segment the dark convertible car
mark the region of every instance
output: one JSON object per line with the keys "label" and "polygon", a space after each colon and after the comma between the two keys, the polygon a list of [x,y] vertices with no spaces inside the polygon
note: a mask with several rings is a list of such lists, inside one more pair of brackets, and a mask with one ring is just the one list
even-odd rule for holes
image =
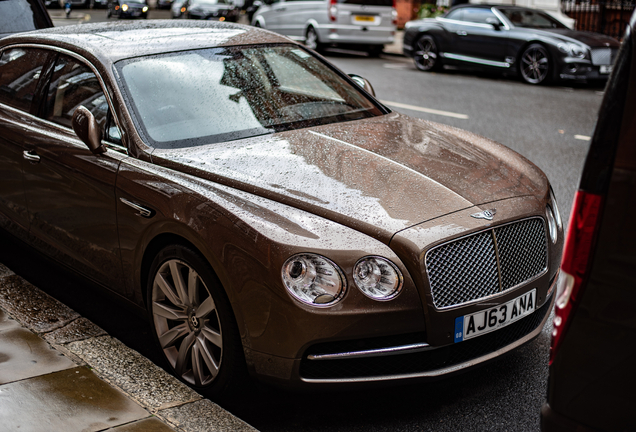
{"label": "dark convertible car", "polygon": [[68,26],[11,36],[0,41],[0,227],[146,311],[159,349],[176,375],[198,389],[220,395],[237,388],[247,372],[265,382],[304,388],[437,379],[482,364],[527,342],[540,333],[552,308],[563,239],[560,217],[548,179],[535,165],[502,145],[464,131],[391,112],[352,79],[300,44],[263,29],[216,21],[158,20]]}
{"label": "dark convertible car", "polygon": [[446,65],[515,72],[528,84],[540,84],[560,79],[577,80],[608,79],[619,47],[619,42],[613,38],[595,33],[571,30],[549,15],[537,10],[513,6],[461,5],[450,10],[441,17],[408,22],[405,29],[403,50],[406,56],[413,57],[417,69],[430,72]]}

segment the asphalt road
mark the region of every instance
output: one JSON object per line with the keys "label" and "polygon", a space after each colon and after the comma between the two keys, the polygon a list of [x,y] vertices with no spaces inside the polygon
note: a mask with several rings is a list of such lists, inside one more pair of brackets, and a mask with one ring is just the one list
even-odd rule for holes
{"label": "asphalt road", "polygon": [[[386,56],[376,59],[348,54],[328,53],[327,57],[345,72],[361,74],[371,81],[379,98],[396,110],[414,116],[463,128],[496,140],[518,151],[544,170],[553,184],[565,219],[568,214],[583,162],[594,127],[596,114],[602,98],[603,86],[561,86],[533,87],[505,77],[462,73],[454,71],[427,74],[416,71],[409,59]],[[237,406],[224,407],[262,431],[512,431],[537,431],[539,423],[539,410],[545,394],[549,345],[549,328],[545,328],[539,337],[520,349],[481,368],[450,379],[426,384],[366,391],[314,394],[289,394],[265,387],[256,388]],[[60,269],[1,235],[0,261],[99,325],[116,338],[161,365],[161,361],[150,343],[150,332],[146,320],[124,309],[109,296],[94,290],[90,284]],[[101,20],[104,10],[90,11],[92,20]],[[151,18],[160,16],[151,10]],[[440,115],[429,110],[445,111]]]}

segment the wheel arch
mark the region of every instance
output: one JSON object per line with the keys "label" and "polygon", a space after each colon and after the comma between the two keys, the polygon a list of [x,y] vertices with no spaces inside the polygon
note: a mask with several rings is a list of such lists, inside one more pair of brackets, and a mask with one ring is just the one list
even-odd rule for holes
{"label": "wheel arch", "polygon": [[181,226],[179,229],[169,229],[154,233],[149,238],[141,256],[137,267],[139,271],[138,279],[145,308],[148,312],[149,306],[147,301],[148,295],[148,290],[149,274],[153,262],[158,253],[164,248],[171,245],[180,245],[189,248],[200,256],[209,266],[210,270],[219,283],[222,290],[226,295],[239,330],[240,334],[245,334],[246,328],[242,311],[234,297],[235,297],[229,277],[226,274],[221,264],[214,256],[201,239],[188,227],[184,230]]}

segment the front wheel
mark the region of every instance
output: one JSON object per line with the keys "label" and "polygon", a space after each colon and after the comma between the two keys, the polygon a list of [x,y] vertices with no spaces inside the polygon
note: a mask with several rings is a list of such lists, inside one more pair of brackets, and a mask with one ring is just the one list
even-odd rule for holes
{"label": "front wheel", "polygon": [[316,51],[320,51],[322,49],[322,45],[319,41],[318,35],[316,31],[313,27],[309,27],[306,33],[305,44],[307,47]]}
{"label": "front wheel", "polygon": [[533,84],[542,84],[547,82],[548,80],[551,67],[549,55],[545,47],[539,44],[531,44],[521,54],[519,63],[521,77],[526,83]]}
{"label": "front wheel", "polygon": [[228,395],[245,376],[245,361],[237,328],[230,304],[218,280],[207,263],[199,254],[184,246],[174,245],[162,249],[152,263],[148,281],[148,304],[152,326],[157,343],[174,374],[189,385],[214,397],[223,397]]}
{"label": "front wheel", "polygon": [[438,55],[438,50],[434,38],[428,35],[425,35],[417,40],[413,54],[414,63],[417,69],[424,71],[433,71],[439,69],[441,65],[441,62]]}

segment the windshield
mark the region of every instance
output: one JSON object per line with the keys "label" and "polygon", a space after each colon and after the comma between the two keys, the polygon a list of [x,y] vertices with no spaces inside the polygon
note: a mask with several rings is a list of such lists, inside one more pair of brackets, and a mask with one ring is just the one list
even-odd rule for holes
{"label": "windshield", "polygon": [[132,106],[137,126],[149,145],[159,148],[180,148],[238,139],[280,131],[336,122],[355,120],[383,114],[380,109],[333,70],[306,51],[294,45],[215,48],[172,53],[119,61],[116,66]]}
{"label": "windshield", "polygon": [[545,13],[533,10],[517,9],[507,9],[503,8],[499,9],[511,22],[511,23],[517,27],[548,29],[559,28],[567,28],[562,23]]}

